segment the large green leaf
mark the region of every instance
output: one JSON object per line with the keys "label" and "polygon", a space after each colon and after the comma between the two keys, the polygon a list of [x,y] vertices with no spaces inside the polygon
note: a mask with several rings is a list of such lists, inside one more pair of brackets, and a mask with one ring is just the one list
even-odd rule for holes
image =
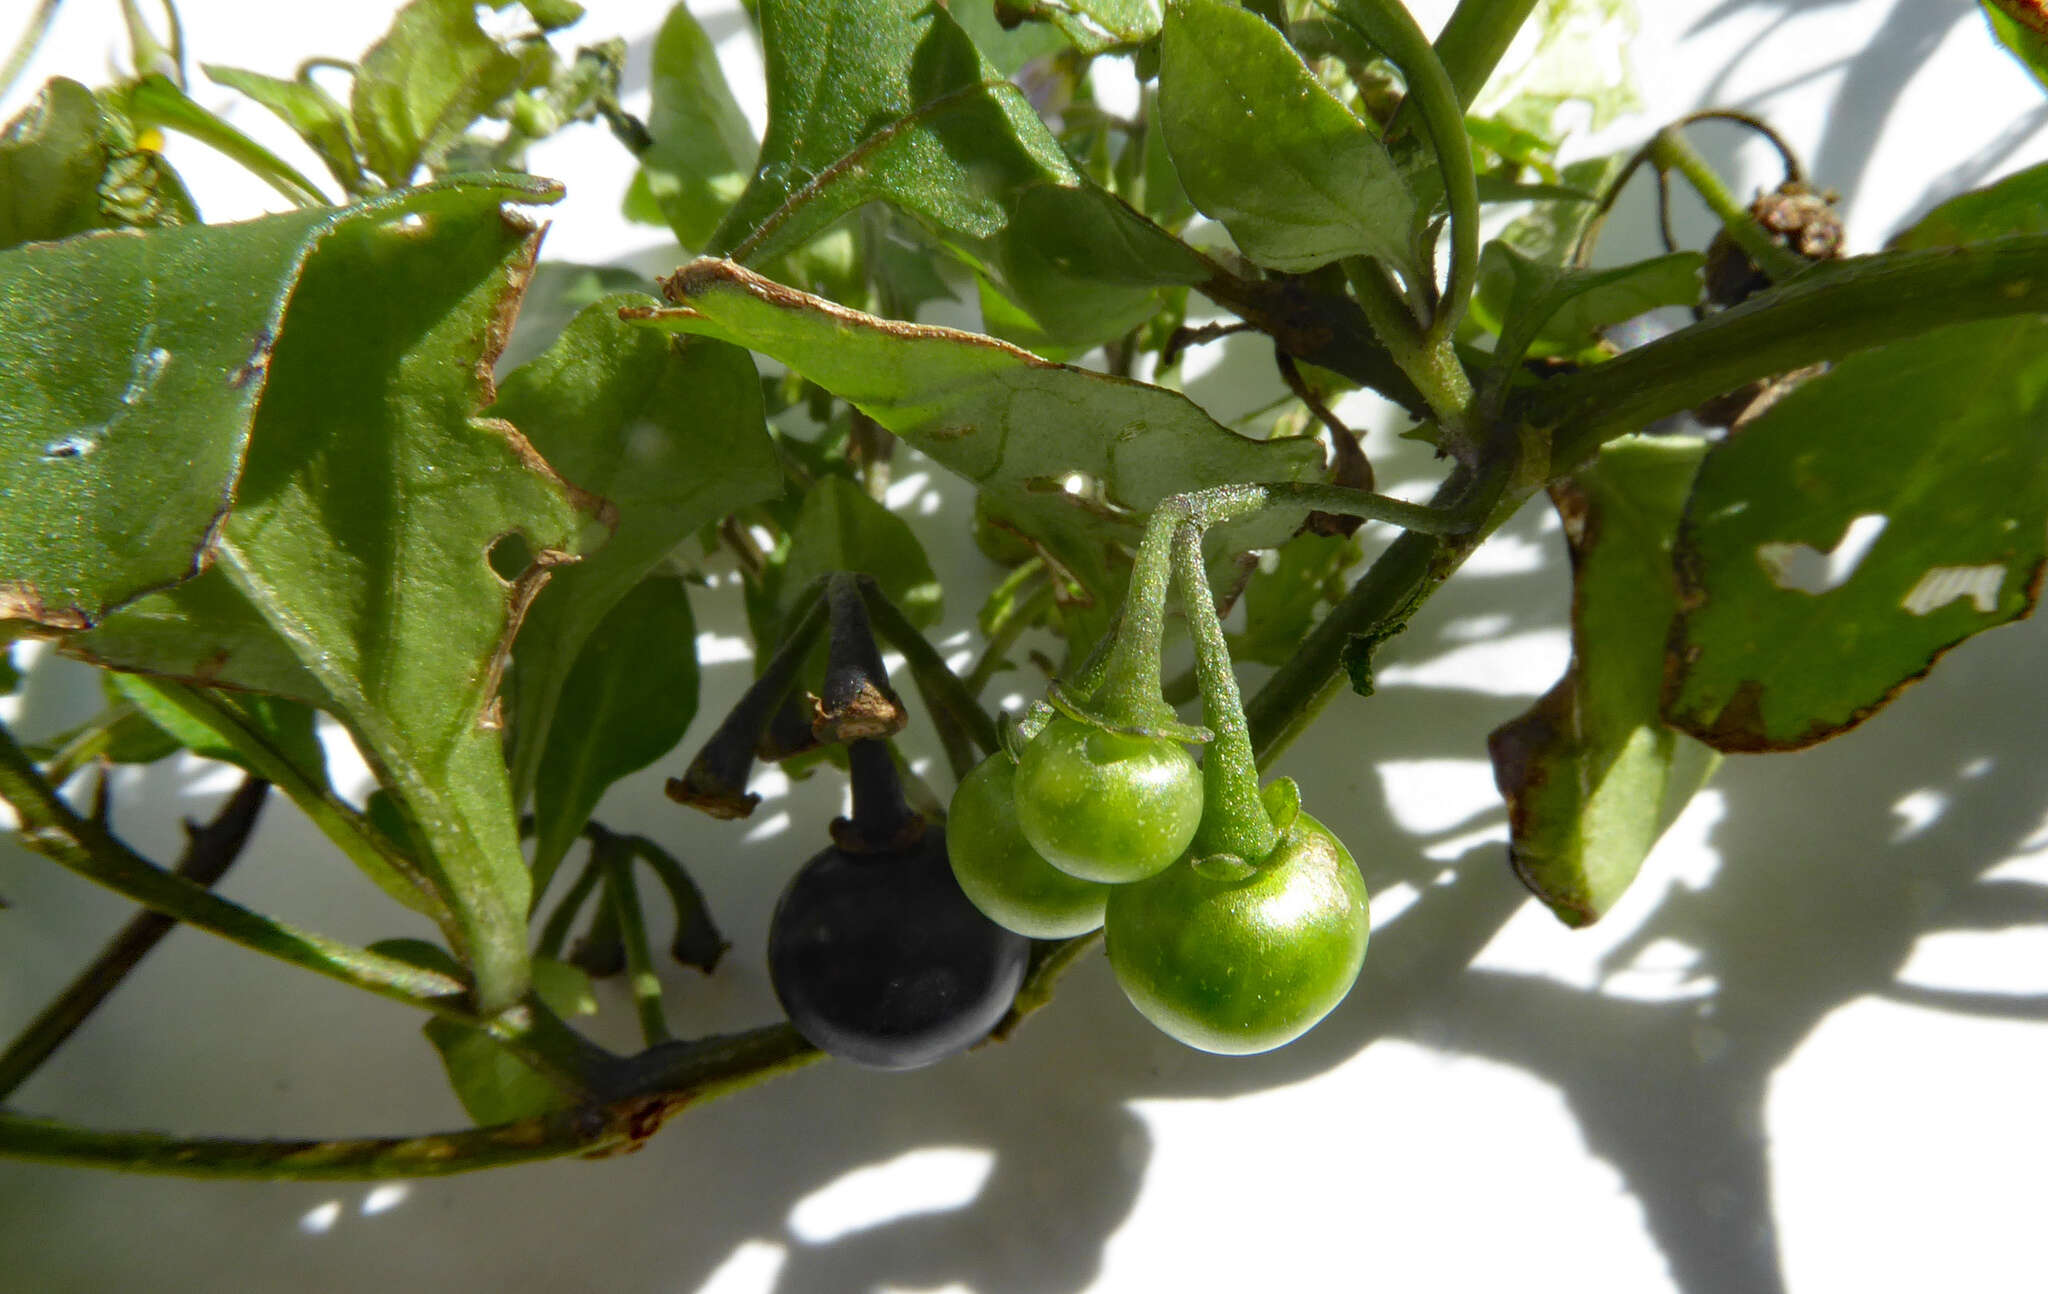
{"label": "large green leaf", "polygon": [[1573,660],[1564,678],[1527,712],[1492,732],[1488,746],[1510,819],[1510,858],[1519,876],[1565,923],[1587,925],[1606,913],[1634,878],[1659,837],[1711,772],[1719,755],[1665,726],[1660,715],[1666,634],[1679,606],[1670,553],[1682,510],[1706,445],[1698,439],[1629,437],[1610,443],[1590,466],[1550,487],[1570,545],[1573,570]]}
{"label": "large green leaf", "polygon": [[[1322,468],[1322,448],[1311,439],[1256,442],[1226,429],[1177,392],[1049,362],[989,338],[948,329],[901,324],[866,316],[770,282],[730,262],[706,259],[688,265],[664,285],[679,308],[644,315],[659,327],[732,341],[770,355],[848,401],[948,469],[981,486],[986,499],[1033,539],[1051,535],[1049,519],[1057,516],[1062,544],[1086,535],[1094,544],[1135,537],[1134,518],[1173,494],[1234,481],[1308,480]],[[1240,549],[1281,543],[1305,514],[1274,513],[1223,529],[1219,544]]]}
{"label": "large green leaf", "polygon": [[188,579],[206,567],[235,493],[281,321],[312,251],[339,229],[457,204],[491,204],[506,196],[538,197],[547,191],[535,181],[431,187],[350,208],[307,210],[221,226],[182,226],[19,247],[0,254],[0,308],[9,324],[0,334],[0,498],[0,618],[19,617],[63,628],[85,628],[143,593]]}
{"label": "large green leaf", "polygon": [[[605,499],[614,530],[603,546],[572,566],[559,569],[529,609],[519,635],[508,690],[514,736],[514,793],[522,802],[533,790],[543,750],[548,748],[557,699],[588,638],[617,603],[687,537],[708,522],[779,492],[782,472],[765,425],[760,384],[750,357],[736,348],[704,340],[679,341],[619,319],[621,306],[650,304],[645,296],[611,295],[584,309],[545,353],[506,377],[493,413],[517,426],[553,468],[582,489]],[[548,873],[559,856],[543,851],[537,870]]]}
{"label": "large green leaf", "polygon": [[685,249],[704,250],[727,210],[747,184],[758,148],[751,129],[724,77],[712,42],[689,12],[686,2],[674,4],[656,35],[652,55],[651,106],[646,123],[652,144],[639,158],[640,168],[627,195],[626,210],[633,218],[665,220]]}
{"label": "large green leaf", "polygon": [[486,34],[478,23],[475,0],[412,0],[397,15],[390,29],[365,53],[356,71],[351,99],[351,117],[367,168],[390,186],[405,185],[421,164],[434,165],[483,111],[518,87],[525,70],[523,62]]}
{"label": "large green leaf", "polygon": [[418,860],[454,919],[453,939],[473,970],[480,1010],[497,1010],[525,991],[527,879],[496,722],[497,675],[511,630],[545,572],[538,563],[510,585],[492,570],[488,552],[501,537],[517,533],[537,556],[569,548],[578,530],[569,491],[509,424],[476,417],[489,395],[488,372],[534,250],[535,231],[499,210],[504,188],[471,185],[413,204],[417,219],[353,220],[333,231],[309,263],[281,327],[236,504],[220,538],[214,570],[78,639],[74,649],[121,667],[281,691],[328,711],[344,722],[399,806],[425,856]]}
{"label": "large green leaf", "polygon": [[1197,208],[1224,224],[1247,257],[1270,268],[1301,273],[1353,255],[1373,255],[1413,277],[1417,273],[1412,238],[1415,204],[1381,141],[1311,72],[1277,29],[1260,16],[1223,0],[1173,0],[1167,11],[1161,51],[1159,102],[1164,137],[1182,184]]}
{"label": "large green leaf", "polygon": [[[646,303],[648,298],[614,294],[583,310],[548,351],[506,378],[492,412],[517,426],[560,474],[605,500],[613,532],[600,550],[556,573],[525,615],[508,682],[514,735],[514,795],[523,802],[544,778],[542,760],[575,760],[582,768],[622,776],[644,765],[592,762],[575,732],[555,737],[555,708],[571,673],[622,667],[617,652],[589,662],[592,634],[620,600],[699,526],[775,494],[783,476],[762,413],[762,390],[748,353],[705,340],[682,342],[618,319],[618,308]],[[564,799],[550,794],[534,805],[558,831],[543,830],[536,874],[550,874],[583,822],[566,825],[584,791]],[[675,712],[656,707],[644,716],[617,719],[667,731]],[[646,645],[654,661],[671,661],[679,645]],[[585,814],[610,781],[588,794]]]}
{"label": "large green leaf", "polygon": [[[1928,669],[1941,653],[1970,635],[2024,616],[2036,601],[2048,550],[2048,459],[2041,438],[2048,421],[2048,321],[2013,319],[1959,325],[1853,356],[1792,392],[1707,456],[1688,507],[1677,558],[1686,612],[1672,642],[1667,719],[1724,751],[1795,749],[1823,740],[1861,722]],[[1861,552],[1836,551],[1853,539],[1870,545]],[[1870,521],[1882,517],[1882,531],[1869,543]]]}
{"label": "large green leaf", "polygon": [[56,239],[109,224],[100,211],[98,187],[109,157],[102,111],[91,91],[75,81],[57,77],[46,83],[34,102],[0,132],[0,251],[28,241]]}
{"label": "large green leaf", "polygon": [[609,786],[664,756],[680,742],[697,708],[699,679],[694,623],[684,585],[673,577],[655,576],[642,581],[615,604],[589,635],[561,687],[539,758],[533,789],[536,840],[534,865],[535,893],[542,892]]}

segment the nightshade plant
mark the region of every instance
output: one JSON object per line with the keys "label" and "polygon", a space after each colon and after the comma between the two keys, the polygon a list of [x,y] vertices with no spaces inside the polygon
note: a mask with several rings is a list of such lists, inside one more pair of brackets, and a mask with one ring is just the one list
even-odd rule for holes
{"label": "nightshade plant", "polygon": [[[1032,630],[1063,643],[1054,721],[1127,742],[1196,738],[1159,663],[1169,589],[1190,614],[1208,744],[1194,801],[1105,895],[1110,956],[1134,1002],[1180,1037],[1225,1051],[1285,1041],[1342,995],[1364,950],[1363,899],[1306,958],[1299,1016],[1257,1019],[1193,983],[1210,968],[1276,976],[1288,964],[1211,897],[1262,868],[1350,861],[1266,766],[1345,688],[1370,696],[1375,652],[1511,513],[1546,491],[1571,545],[1573,664],[1550,693],[1487,740],[1510,819],[1513,871],[1568,924],[1597,921],[1722,753],[1800,749],[1859,725],[1958,641],[2031,611],[2048,548],[2048,168],[1951,199],[1871,256],[1842,256],[1839,217],[1787,150],[1786,186],[1745,205],[1688,142],[1691,130],[1769,127],[1716,113],[1659,130],[1635,153],[1567,162],[1556,109],[1577,99],[1602,123],[1625,104],[1573,48],[1574,19],[1628,22],[1625,0],[1463,0],[1432,43],[1397,0],[1068,0],[757,0],[769,119],[758,143],[686,7],[662,24],[645,120],[618,105],[621,44],[574,47],[568,0],[529,0],[485,29],[471,0],[412,0],[370,51],[277,74],[199,64],[197,73],[276,114],[328,172],[314,180],[195,101],[183,45],[125,2],[136,75],[97,89],[53,79],[0,142],[0,643],[35,638],[106,671],[106,711],[68,734],[0,734],[0,786],[23,845],[147,909],[0,1054],[0,1153],[157,1172],[290,1178],[439,1174],[638,1145],[675,1111],[817,1057],[788,1023],[695,1040],[670,1037],[637,881],[651,872],[676,908],[675,956],[710,971],[724,945],[682,861],[589,819],[606,787],[674,751],[697,709],[691,580],[713,562],[742,572],[761,679],[670,787],[682,802],[743,817],[756,757],[815,763],[904,721],[885,680],[820,648],[824,626],[857,600],[905,662],[958,780],[998,746],[981,695]],[[250,1141],[72,1126],[3,1103],[176,923],[418,1008],[476,1128],[394,1140]],[[281,790],[364,875],[441,936],[350,947],[213,893],[270,789]],[[626,208],[696,255],[652,293],[619,272],[540,264],[534,210],[565,196],[521,167],[529,144],[568,129],[638,157]],[[899,441],[974,486],[977,543],[1008,571],[981,612],[986,652],[961,676],[924,640],[940,591],[912,532],[880,503]],[[169,868],[125,845],[90,770],[184,750],[243,768],[247,780]],[[1260,333],[1292,395],[1268,416],[1226,427],[1177,389],[1179,357],[1228,333]],[[1721,223],[1714,243],[1617,265],[1598,258],[1602,223],[1640,173],[1703,201]],[[1377,391],[1438,451],[1442,479],[1426,504],[1386,499],[1332,399]],[[157,145],[166,130],[212,146],[273,186],[293,211],[210,226]],[[1042,926],[999,1038],[1046,1001],[1096,915],[1086,890]],[[570,1026],[592,973],[627,972],[648,1046],[621,1057]],[[2048,18],[2038,0],[1983,0],[1991,31],[2048,84]],[[313,725],[323,713],[349,733],[378,783],[362,804],[335,791]],[[1801,564],[1873,516],[1884,529],[1847,580],[1814,583]],[[1126,62],[1143,89],[1130,117],[1097,104],[1090,68]],[[1659,307],[1693,320],[1625,351],[1606,332]],[[916,323],[934,300],[978,304],[979,334]],[[1361,574],[1352,533],[1361,523],[1400,532]],[[1239,707],[1229,656],[1277,667]],[[1534,59],[1494,75],[1525,23],[1538,27]],[[1246,627],[1224,645],[1214,607],[1240,599]]]}

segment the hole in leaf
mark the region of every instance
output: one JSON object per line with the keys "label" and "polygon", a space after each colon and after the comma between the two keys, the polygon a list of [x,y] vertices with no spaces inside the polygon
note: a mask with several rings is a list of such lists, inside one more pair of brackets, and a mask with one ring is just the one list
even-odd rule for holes
{"label": "hole in leaf", "polygon": [[491,567],[498,576],[509,583],[517,579],[526,572],[533,562],[533,551],[524,536],[516,532],[509,532],[498,537],[490,546],[488,556]]}
{"label": "hole in leaf", "polygon": [[1779,588],[1815,595],[1824,594],[1842,586],[1855,572],[1885,529],[1888,519],[1880,514],[1865,514],[1851,521],[1832,551],[1823,553],[1806,544],[1766,543],[1758,546],[1756,558]]}
{"label": "hole in leaf", "polygon": [[1902,607],[1913,615],[1924,616],[1961,598],[1970,598],[1976,611],[1987,614],[1996,610],[2006,570],[2002,565],[1993,564],[1973,567],[1935,567],[1926,572],[1902,601]]}

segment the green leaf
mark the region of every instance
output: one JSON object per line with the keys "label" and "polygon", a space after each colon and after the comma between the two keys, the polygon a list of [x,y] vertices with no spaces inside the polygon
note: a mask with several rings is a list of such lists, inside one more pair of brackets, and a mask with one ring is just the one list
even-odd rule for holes
{"label": "green leaf", "polygon": [[[782,488],[781,468],[765,426],[760,384],[750,357],[733,347],[707,341],[679,342],[618,318],[621,305],[647,303],[647,297],[616,295],[587,307],[543,355],[507,376],[492,413],[518,426],[553,468],[591,494],[604,496],[614,527],[609,542],[574,565],[557,569],[528,611],[517,642],[508,691],[514,734],[514,792],[521,803],[534,788],[562,689],[593,631],[629,591],[697,529],[741,507],[772,497]],[[580,820],[559,839],[548,837],[535,869],[545,879],[580,826]],[[672,646],[652,650],[665,660]]]}
{"label": "green leaf", "polygon": [[585,16],[586,9],[574,0],[522,0],[522,4],[537,25],[544,31],[554,31],[573,25]]}
{"label": "green leaf", "polygon": [[[1212,272],[1202,258],[1128,208],[1077,170],[1020,90],[984,59],[945,8],[918,0],[763,0],[761,22],[768,74],[769,124],[753,178],[710,241],[710,247],[754,265],[810,239],[865,202],[882,200],[938,229],[959,252],[1006,280],[1010,296],[1029,312],[1060,310],[1060,318],[1037,317],[1039,327],[1071,344],[1100,339],[1094,320],[1128,312],[1150,287],[1200,282]],[[1076,319],[1088,321],[1090,337],[1068,335]]]}
{"label": "green leaf", "polygon": [[664,756],[680,742],[697,708],[699,679],[694,622],[683,584],[669,577],[651,577],[635,587],[595,626],[563,681],[536,765],[533,800],[536,838],[534,872],[536,893],[542,891],[610,785]]}
{"label": "green leaf", "polygon": [[289,81],[222,65],[200,64],[206,77],[257,102],[287,124],[319,158],[347,194],[362,193],[364,184],[353,123],[346,108],[306,75]]}
{"label": "green leaf", "polygon": [[2048,89],[2048,12],[2044,12],[2038,0],[1980,0],[1986,17],[1995,35],[2044,87]]}
{"label": "green leaf", "polygon": [[786,596],[795,596],[827,573],[849,571],[873,574],[884,593],[917,628],[928,628],[941,618],[943,592],[920,543],[908,524],[866,493],[857,483],[843,476],[827,476],[817,481],[806,493],[790,538],[780,584]]}
{"label": "green leaf", "polygon": [[0,251],[29,241],[52,240],[112,224],[100,212],[98,187],[108,161],[106,129],[98,102],[88,88],[69,79],[55,78],[46,83],[35,100],[0,133]]}
{"label": "green leaf", "polygon": [[276,785],[373,883],[398,902],[446,924],[450,919],[446,908],[398,843],[341,800],[329,782],[324,751],[315,734],[315,711],[303,702],[259,693],[232,694],[139,675],[110,673],[113,688],[173,741],[203,757],[231,763]]}
{"label": "green leaf", "polygon": [[[1854,727],[1927,670],[1938,656],[1972,634],[2025,616],[2035,603],[2048,550],[2048,461],[2038,438],[2048,419],[2048,322],[2017,318],[1959,325],[1853,356],[1790,393],[1707,456],[1689,504],[1677,556],[1685,614],[1672,640],[1666,718],[1721,750],[1799,749]],[[1864,517],[1885,522],[1866,552],[1838,551]]]}
{"label": "green leaf", "polygon": [[1247,257],[1269,268],[1301,273],[1354,254],[1375,256],[1412,278],[1418,273],[1411,237],[1415,204],[1380,140],[1310,71],[1280,33],[1261,17],[1222,0],[1171,0],[1162,41],[1159,99],[1164,138],[1183,186],[1196,207],[1224,224]]}
{"label": "green leaf", "polygon": [[[528,887],[495,720],[497,673],[510,632],[542,573],[537,567],[509,585],[492,570],[488,554],[496,540],[516,532],[536,555],[568,548],[578,528],[569,492],[510,425],[475,416],[487,397],[485,379],[533,252],[534,230],[499,209],[516,187],[476,183],[423,192],[409,205],[420,220],[348,221],[312,257],[282,327],[234,510],[222,531],[213,571],[156,601],[145,624],[119,613],[102,633],[83,635],[75,649],[118,666],[284,691],[341,719],[401,808],[424,855],[419,861],[455,920],[457,945],[474,974],[480,1011],[501,1009],[525,990]],[[239,600],[249,605],[220,622],[176,613]],[[274,639],[241,658],[236,651],[261,641],[250,625],[260,618]]]}
{"label": "green leaf", "polygon": [[[1320,474],[1323,450],[1310,438],[1257,442],[1226,429],[1177,392],[1055,364],[977,334],[877,320],[776,285],[729,262],[702,259],[678,272],[666,289],[685,308],[645,314],[657,327],[727,339],[769,355],[852,403],[942,466],[980,486],[990,514],[1046,547],[1099,597],[1117,590],[1089,573],[1114,569],[1104,549],[1135,538],[1134,518],[1173,494],[1234,481],[1305,480]],[[1234,549],[1279,544],[1302,518],[1272,515],[1219,528],[1218,547]]]}
{"label": "green leaf", "polygon": [[514,330],[495,366],[499,374],[509,374],[535,360],[560,340],[574,318],[604,298],[622,293],[643,291],[647,282],[645,274],[615,266],[590,266],[561,261],[544,261],[535,266],[522,300]]}
{"label": "green leaf", "polygon": [[[486,185],[401,194],[353,208],[301,211],[222,226],[177,226],[135,235],[70,240],[0,251],[0,310],[10,322],[0,333],[0,492],[10,503],[0,521],[0,619],[19,617],[62,628],[84,628],[143,593],[188,579],[205,568],[235,491],[283,316],[313,250],[353,221],[384,221],[453,202],[493,202],[518,190]],[[146,496],[148,508],[126,505]]]}
{"label": "green leaf", "polygon": [[1667,630],[1679,607],[1670,553],[1685,501],[1706,446],[1698,439],[1629,437],[1610,443],[1590,466],[1550,487],[1571,547],[1573,574],[1573,660],[1563,679],[1522,715],[1492,732],[1488,743],[1497,782],[1509,808],[1511,861],[1523,881],[1568,925],[1588,925],[1606,913],[1633,880],[1659,837],[1710,775],[1719,755],[1662,724],[1660,706]]}
{"label": "green leaf", "polygon": [[[421,1030],[439,1054],[451,1086],[465,1110],[477,1124],[485,1126],[531,1117],[564,1104],[564,1096],[553,1084],[483,1032],[442,1018],[428,1020]],[[550,958],[534,958],[532,983],[547,1008],[564,1018],[594,1013],[597,1007],[588,977],[575,967]],[[462,979],[462,969],[444,948],[422,940],[402,938],[379,941],[370,950],[425,968]]]}
{"label": "green leaf", "polygon": [[1282,666],[1299,653],[1301,643],[1326,604],[1340,598],[1348,586],[1344,575],[1362,558],[1358,544],[1351,537],[1302,534],[1291,538],[1277,550],[1274,567],[1256,571],[1245,586],[1245,631],[1230,636],[1231,653],[1236,659]]}
{"label": "green leaf", "polygon": [[1633,0],[1540,0],[1516,41],[1515,49],[1529,52],[1503,61],[1474,104],[1476,113],[1535,136],[1555,134],[1559,110],[1571,103],[1585,106],[1588,129],[1598,130],[1641,105],[1629,66],[1629,52],[1637,38],[1640,24]]}
{"label": "green leaf", "polygon": [[1887,250],[1907,250],[1940,247],[1955,247],[2013,234],[2048,234],[2048,164],[2041,164],[2015,174],[1982,189],[1964,193],[1937,206],[1913,226],[1888,242]]}
{"label": "green leaf", "polygon": [[110,681],[118,676],[102,675],[102,689],[110,704],[92,719],[45,739],[24,745],[25,752],[40,765],[45,776],[54,784],[60,784],[80,768],[100,758],[114,764],[150,764],[183,750],[183,743],[125,700]]}
{"label": "green leaf", "polygon": [[406,185],[420,165],[434,166],[479,115],[518,86],[525,69],[523,62],[489,37],[478,24],[474,0],[412,0],[399,12],[387,33],[365,53],[355,75],[350,112],[367,168],[392,187]]}
{"label": "green leaf", "polygon": [[1678,252],[1610,269],[1561,269],[1526,256],[1503,241],[1488,243],[1482,257],[1480,294],[1488,301],[1507,301],[1494,354],[1496,366],[1509,367],[1526,358],[1579,354],[1598,344],[1603,330],[1660,307],[1695,305],[1701,296],[1703,256],[1695,252]]}
{"label": "green leaf", "polygon": [[667,223],[685,249],[703,250],[729,208],[747,185],[758,149],[752,130],[726,82],[713,44],[683,2],[673,5],[654,39],[651,78],[652,103],[646,123],[653,145],[639,156],[640,167],[627,198],[628,215]]}

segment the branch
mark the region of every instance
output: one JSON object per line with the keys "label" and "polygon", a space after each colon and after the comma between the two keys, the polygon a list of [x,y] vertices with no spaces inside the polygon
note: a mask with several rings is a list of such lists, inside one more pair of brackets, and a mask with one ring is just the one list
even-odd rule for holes
{"label": "branch", "polygon": [[2006,236],[1961,247],[1883,253],[1816,267],[1727,311],[1591,368],[1547,381],[1521,398],[1511,416],[1556,432],[1550,475],[1567,472],[1590,456],[1603,442],[1752,382],[1959,323],[2048,312],[2048,234]]}
{"label": "branch", "polygon": [[[18,1035],[0,1058],[0,1102],[10,1095],[71,1035],[177,923],[174,918],[148,910],[130,920],[91,964]],[[173,874],[199,886],[212,887],[236,860],[251,834],[270,789],[268,783],[252,776],[245,780],[207,825],[200,827],[187,824],[189,842]]]}

